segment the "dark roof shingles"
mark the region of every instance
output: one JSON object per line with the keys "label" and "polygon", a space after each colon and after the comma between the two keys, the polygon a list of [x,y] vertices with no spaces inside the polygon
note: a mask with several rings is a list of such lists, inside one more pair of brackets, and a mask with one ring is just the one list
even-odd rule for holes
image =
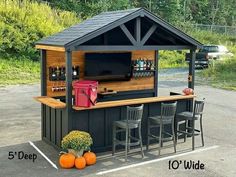
{"label": "dark roof shingles", "polygon": [[69,43],[84,36],[97,30],[109,24],[114,22],[119,19],[124,17],[140,9],[141,8],[138,8],[134,9],[124,10],[118,11],[104,12],[80,23],[70,27],[61,32],[55,34],[46,38],[44,38],[37,42],[37,44],[54,45],[60,46],[64,46]]}

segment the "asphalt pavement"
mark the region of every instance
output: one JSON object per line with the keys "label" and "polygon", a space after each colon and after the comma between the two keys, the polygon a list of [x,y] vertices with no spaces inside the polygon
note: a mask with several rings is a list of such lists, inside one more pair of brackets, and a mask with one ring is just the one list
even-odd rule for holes
{"label": "asphalt pavement", "polygon": [[[196,85],[195,92],[198,98],[206,98],[206,103],[203,121],[205,140],[205,147],[201,147],[200,137],[196,137],[196,143],[197,147],[195,151],[191,151],[191,140],[189,137],[186,143],[179,143],[177,147],[177,153],[173,153],[173,146],[162,150],[160,158],[158,155],[157,146],[153,146],[151,151],[145,151],[145,157],[142,161],[140,153],[135,150],[131,151],[128,163],[124,162],[123,154],[120,151],[115,157],[111,157],[111,153],[99,154],[97,164],[82,170],[73,169],[69,170],[60,169],[58,163],[58,156],[59,152],[44,142],[40,140],[41,135],[40,106],[32,97],[40,95],[40,87],[37,83],[36,85],[27,85],[0,87],[0,177],[18,177],[65,176],[104,176],[111,177],[119,176],[154,177],[159,176],[163,177],[172,176],[187,177],[191,176],[222,177],[236,177],[236,143],[235,139],[236,135],[236,92],[232,91],[228,91],[198,84]],[[177,72],[166,71],[168,74],[161,72],[159,76],[159,95],[168,95],[170,91],[181,92],[187,85],[187,70],[183,69]],[[48,161],[27,142],[32,141],[59,169],[55,169]],[[195,164],[189,169],[184,168],[186,164],[191,162]],[[28,157],[36,153],[37,157],[34,161]],[[203,163],[204,169],[195,169]],[[13,153],[14,159],[10,159]]]}

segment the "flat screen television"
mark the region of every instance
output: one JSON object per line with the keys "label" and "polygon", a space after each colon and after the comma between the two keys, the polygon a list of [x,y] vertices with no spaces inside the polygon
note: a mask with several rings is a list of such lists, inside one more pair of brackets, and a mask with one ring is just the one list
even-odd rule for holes
{"label": "flat screen television", "polygon": [[124,53],[85,53],[85,67],[84,78],[90,80],[105,81],[126,80],[130,80],[132,71],[131,66],[132,68],[131,59],[131,52],[126,52]]}

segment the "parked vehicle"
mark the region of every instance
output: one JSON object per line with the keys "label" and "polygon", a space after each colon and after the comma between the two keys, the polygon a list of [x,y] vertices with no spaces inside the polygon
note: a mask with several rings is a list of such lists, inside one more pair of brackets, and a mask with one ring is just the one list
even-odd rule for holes
{"label": "parked vehicle", "polygon": [[[228,50],[225,46],[219,45],[206,45],[201,49],[196,54],[195,66],[198,67],[198,66],[203,67],[208,67],[209,63],[213,60],[217,60],[222,59],[226,57],[232,57],[233,55],[232,53],[228,51]],[[190,53],[186,53],[186,61],[189,62],[190,58]]]}

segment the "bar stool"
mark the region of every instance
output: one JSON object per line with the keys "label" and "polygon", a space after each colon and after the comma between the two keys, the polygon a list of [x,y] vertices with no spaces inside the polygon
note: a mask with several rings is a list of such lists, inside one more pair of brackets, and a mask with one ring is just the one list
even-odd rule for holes
{"label": "bar stool", "polygon": [[[125,161],[127,161],[127,155],[130,148],[130,146],[135,146],[140,145],[142,157],[143,158],[144,156],[142,144],[141,128],[141,124],[143,113],[143,103],[141,106],[135,107],[127,106],[127,116],[126,120],[115,121],[113,124],[113,133],[112,152],[112,156],[114,156],[116,145],[124,145],[125,147]],[[122,141],[116,138],[116,134],[120,132],[124,132],[125,131],[126,132],[125,141]],[[130,135],[132,129],[138,129],[138,134],[139,137],[137,138]],[[131,143],[131,140],[135,140],[136,142]]]}
{"label": "bar stool", "polygon": [[[146,147],[148,151],[149,147],[149,144],[151,139],[154,139],[159,140],[159,157],[160,155],[160,151],[162,146],[163,140],[169,139],[171,138],[173,142],[174,146],[174,152],[176,152],[176,144],[174,126],[174,119],[176,111],[176,108],[177,102],[173,102],[175,103],[161,103],[161,115],[157,116],[153,116],[148,118],[148,123],[147,132],[148,130],[147,137],[147,143]],[[159,130],[159,137],[153,134],[152,135],[150,129],[154,127],[160,127]],[[164,129],[166,124],[167,126],[168,124],[171,125],[171,133],[167,132]],[[163,138],[163,134],[167,135],[168,136],[167,138]]]}
{"label": "bar stool", "polygon": [[[197,101],[197,99],[194,103],[194,108],[193,112],[189,112],[187,111],[179,113],[176,115],[177,123],[177,136],[176,141],[178,140],[178,136],[183,135],[184,135],[184,143],[186,140],[187,135],[193,136],[192,137],[192,150],[196,149],[195,148],[195,136],[201,134],[202,146],[204,146],[204,139],[203,134],[202,119],[203,111],[204,107],[205,99],[204,97],[202,101]],[[195,121],[197,120],[200,119],[200,130],[196,129],[195,128]],[[185,125],[185,131],[179,130],[179,126],[184,123]],[[192,125],[190,126],[188,126],[188,121],[191,121]],[[194,133],[197,132],[199,133]]]}

